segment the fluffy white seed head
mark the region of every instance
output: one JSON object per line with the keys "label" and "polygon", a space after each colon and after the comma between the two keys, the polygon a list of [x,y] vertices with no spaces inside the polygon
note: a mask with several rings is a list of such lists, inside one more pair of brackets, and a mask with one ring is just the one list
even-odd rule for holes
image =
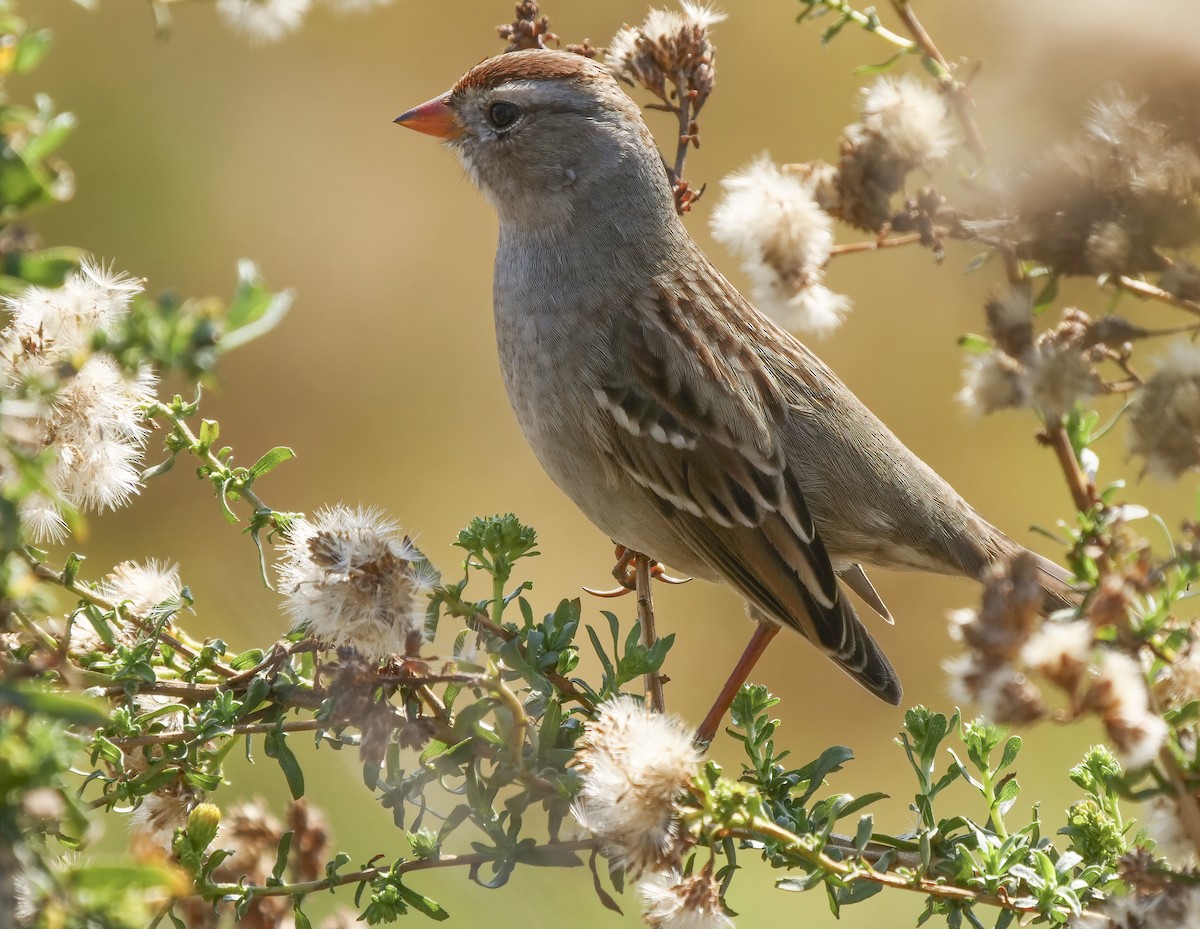
{"label": "fluffy white seed head", "polygon": [[[154,611],[161,605],[168,609],[179,606],[182,588],[177,566],[151,560],[142,564],[132,561],[120,562],[102,581],[99,590],[101,596],[119,606],[128,614],[153,622],[162,616]],[[84,616],[77,614],[70,628],[70,648],[76,653],[86,653],[101,649],[104,644],[95,628]],[[116,642],[131,647],[142,632],[131,623],[111,622],[109,626]]]}
{"label": "fluffy white seed head", "polygon": [[1161,361],[1158,369],[1138,393],[1129,415],[1130,449],[1145,458],[1146,471],[1163,479],[1174,479],[1189,469],[1200,467],[1200,345],[1179,341],[1173,344]]}
{"label": "fluffy white seed head", "polygon": [[1140,666],[1132,657],[1108,649],[1097,663],[1095,680],[1084,698],[1084,704],[1100,713],[1103,723],[1124,767],[1130,770],[1136,770],[1150,763],[1156,758],[1168,735],[1167,723],[1150,709],[1144,675]]}
{"label": "fluffy white seed head", "polygon": [[188,815],[202,799],[203,795],[180,780],[175,780],[159,790],[145,796],[139,806],[130,813],[129,830],[135,841],[149,844],[169,852],[175,829],[185,826]]}
{"label": "fluffy white seed head", "polygon": [[719,885],[707,870],[684,878],[676,868],[645,876],[638,884],[638,891],[643,903],[643,921],[655,929],[733,929],[733,921],[726,915],[721,901]]}
{"label": "fluffy white seed head", "polygon": [[784,173],[764,155],[746,168],[723,179],[724,194],[713,213],[711,224],[714,237],[741,258],[760,309],[787,328],[822,335],[837,327],[850,307],[849,299],[828,289],[823,283],[823,267],[829,259],[833,242],[832,219],[815,201],[811,185],[796,173]]}
{"label": "fluffy white seed head", "polygon": [[152,559],[144,563],[129,561],[118,564],[105,578],[100,589],[101,595],[117,604],[124,604],[129,611],[143,618],[158,605],[177,601],[182,590],[178,566]]}
{"label": "fluffy white seed head", "polygon": [[974,416],[982,416],[1002,409],[1022,406],[1024,402],[1024,387],[1021,377],[1021,366],[1015,359],[1000,351],[991,351],[984,354],[969,355],[963,378],[963,386],[958,395],[958,400],[965,410]]}
{"label": "fluffy white seed head", "polygon": [[577,743],[573,764],[583,782],[572,811],[577,821],[602,840],[608,852],[633,875],[656,869],[671,857],[677,826],[673,802],[695,773],[700,758],[687,725],[677,718],[650,711],[639,699],[620,696],[604,703]]}
{"label": "fluffy white seed head", "polygon": [[652,8],[642,24],[635,27],[623,26],[608,43],[604,62],[617,76],[638,83],[665,99],[667,94],[667,84],[675,84],[682,78],[681,92],[694,93],[695,106],[699,107],[711,92],[715,79],[715,50],[708,37],[708,29],[725,19],[725,15],[699,4],[684,2],[680,11]]}
{"label": "fluffy white seed head", "polygon": [[1149,836],[1154,841],[1156,854],[1166,858],[1175,866],[1181,868],[1192,866],[1196,859],[1196,850],[1183,825],[1183,818],[1175,798],[1170,796],[1156,795],[1145,802],[1146,814],[1140,818]]}
{"label": "fluffy white seed head", "polygon": [[[1172,706],[1181,707],[1192,701],[1200,700],[1200,641],[1195,638],[1165,667],[1166,678],[1161,683],[1161,691]],[[1193,637],[1200,633],[1200,629],[1193,626]]]}
{"label": "fluffy white seed head", "polygon": [[1024,390],[1033,406],[1047,416],[1063,415],[1071,410],[1075,403],[1094,394],[1099,386],[1095,372],[1082,355],[1077,347],[1059,344],[1050,340],[1042,340],[1022,360],[1024,364],[1023,378]]}
{"label": "fluffy white seed head", "polygon": [[423,639],[426,596],[436,582],[436,575],[409,539],[400,535],[397,527],[377,510],[336,506],[317,511],[313,517],[293,524],[278,569],[285,610],[291,615],[294,629],[305,628],[327,645],[349,645],[371,660],[405,652]]}
{"label": "fluffy white seed head", "polygon": [[299,29],[310,8],[311,0],[217,0],[216,7],[218,16],[228,25],[254,45],[275,43]]}
{"label": "fluffy white seed head", "polygon": [[1022,647],[1021,660],[1023,664],[1054,679],[1060,679],[1073,669],[1081,670],[1088,660],[1093,642],[1094,632],[1090,623],[1083,620],[1068,622],[1044,622]]}
{"label": "fluffy white seed head", "polygon": [[[59,289],[32,288],[5,301],[11,321],[0,335],[0,381],[13,392],[44,392],[47,399],[6,405],[6,437],[20,435],[27,452],[51,452],[53,460],[45,475],[58,497],[85,512],[122,506],[138,488],[140,460],[148,433],[141,409],[152,400],[156,379],[148,367],[128,376],[109,356],[90,353],[95,334],[110,333],[129,308],[131,299],[141,288],[140,283],[95,264],[85,262]],[[21,518],[35,540],[60,539],[67,531],[57,499],[37,493],[21,503]],[[12,480],[10,462],[4,462],[0,480]]]}
{"label": "fluffy white seed head", "polygon": [[860,132],[871,135],[881,140],[894,157],[912,166],[932,167],[945,161],[954,143],[954,136],[945,99],[941,94],[924,83],[908,76],[896,77],[881,77],[862,91]]}

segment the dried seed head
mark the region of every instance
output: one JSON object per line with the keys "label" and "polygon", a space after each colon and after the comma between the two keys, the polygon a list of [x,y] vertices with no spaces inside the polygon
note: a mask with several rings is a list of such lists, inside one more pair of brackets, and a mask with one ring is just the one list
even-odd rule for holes
{"label": "dried seed head", "polygon": [[610,41],[604,61],[617,76],[641,85],[662,99],[668,99],[667,84],[673,85],[677,96],[690,95],[694,112],[699,109],[711,93],[715,80],[715,51],[708,34],[711,27],[724,20],[724,15],[695,3],[683,2],[681,12],[652,8],[644,22],[638,27],[624,26]]}
{"label": "dried seed head", "polygon": [[1025,401],[1024,386],[1021,378],[1022,368],[1018,361],[1002,351],[993,351],[985,353],[968,356],[967,366],[964,370],[963,386],[958,395],[959,402],[970,413],[977,416],[993,413],[1001,409],[1024,406]]}
{"label": "dried seed head", "polygon": [[515,5],[515,18],[512,23],[498,26],[497,31],[501,39],[508,43],[504,52],[510,52],[528,49],[545,48],[547,43],[558,44],[558,37],[549,30],[549,18],[543,15],[539,16],[539,5],[533,0],[524,0]]}
{"label": "dried seed head", "polygon": [[1033,345],[1033,298],[1030,286],[1026,283],[1010,287],[1001,294],[990,298],[985,305],[985,310],[989,333],[998,346],[1008,355],[1018,358]]}
{"label": "dried seed head", "polygon": [[1164,720],[1150,710],[1148,694],[1142,669],[1134,659],[1123,653],[1107,650],[1096,665],[1096,676],[1081,702],[1084,708],[1099,713],[1124,767],[1133,770],[1146,766],[1156,758],[1167,737],[1168,727]]}
{"label": "dried seed head", "polygon": [[178,778],[143,798],[139,806],[130,813],[129,830],[135,842],[170,852],[174,830],[185,825],[189,814],[203,800],[203,794]]}
{"label": "dried seed head", "polygon": [[[84,512],[122,506],[138,487],[140,458],[148,434],[141,407],[152,400],[156,379],[147,366],[129,377],[107,355],[91,354],[92,340],[97,333],[111,333],[128,309],[141,284],[105,268],[86,262],[58,290],[34,287],[4,301],[12,319],[0,335],[0,383],[15,394],[45,392],[48,400],[30,399],[18,404],[5,402],[5,434],[17,437],[30,453],[52,452],[54,460],[45,474],[56,495]],[[21,518],[35,540],[61,539],[67,532],[58,501],[36,493],[22,501]],[[16,479],[9,463],[0,458],[0,482]]]}
{"label": "dried seed head", "polygon": [[725,913],[719,886],[708,869],[684,878],[676,868],[646,876],[637,886],[643,903],[643,921],[655,929],[732,929],[734,923]]}
{"label": "dried seed head", "polygon": [[1095,632],[1089,622],[1080,620],[1065,622],[1046,621],[1026,642],[1022,649],[1021,660],[1024,665],[1038,672],[1069,693],[1074,693],[1087,668]]}
{"label": "dried seed head", "polygon": [[864,90],[860,120],[845,128],[840,149],[838,181],[838,215],[851,224],[868,231],[879,232],[893,219],[892,196],[903,189],[907,174],[918,168],[932,169],[947,158],[953,142],[945,101],[938,92],[910,77],[896,79],[884,77]]}
{"label": "dried seed head", "polygon": [[660,868],[663,863],[671,863],[677,826],[673,802],[694,774],[701,757],[691,740],[691,730],[679,719],[648,710],[640,700],[621,696],[603,704],[578,741],[573,766],[580,773],[582,784],[572,811],[576,819],[603,841],[608,852],[633,875]]}
{"label": "dried seed head", "polygon": [[115,566],[101,584],[100,593],[106,598],[117,604],[124,604],[127,610],[144,619],[153,609],[161,604],[178,603],[182,590],[178,566],[152,559],[143,563],[125,561]]}
{"label": "dried seed head", "polygon": [[711,223],[714,236],[743,259],[743,266],[752,281],[754,295],[760,308],[784,327],[823,335],[837,326],[849,308],[849,300],[823,286],[823,269],[833,244],[832,219],[816,203],[811,188],[797,173],[784,173],[764,155],[743,170],[723,179],[724,194],[714,211]]}
{"label": "dried seed head", "polygon": [[1194,140],[1147,117],[1135,103],[1120,95],[1092,104],[1082,135],[1070,144],[1059,146],[1011,180],[1004,210],[1011,218],[1005,235],[1017,243],[1019,256],[1036,260],[1064,274],[1133,274],[1164,269],[1161,251],[1186,247],[1200,238],[1200,154]]}
{"label": "dried seed head", "polygon": [[870,87],[863,90],[860,121],[847,128],[846,137],[851,140],[869,137],[880,140],[891,157],[909,166],[910,170],[918,167],[931,168],[945,161],[954,143],[954,136],[945,99],[942,94],[925,83],[906,75],[899,78],[881,77]]}
{"label": "dried seed head", "polygon": [[1193,701],[1200,700],[1200,642],[1196,639],[1200,632],[1200,626],[1193,624],[1191,631],[1191,638],[1184,647],[1164,668],[1164,676],[1155,686],[1155,693],[1160,694],[1170,706],[1180,708]]}
{"label": "dried seed head", "polygon": [[400,536],[394,524],[376,510],[353,509],[340,505],[318,511],[311,520],[297,521],[290,533],[278,569],[285,610],[292,616],[294,630],[304,626],[326,645],[349,645],[373,661],[414,649],[423,640],[426,596],[437,581],[436,573],[408,538]]}
{"label": "dried seed head", "polygon": [[1146,471],[1165,479],[1174,479],[1191,468],[1200,467],[1200,347],[1180,341],[1173,344],[1161,362],[1158,370],[1137,394],[1129,414],[1131,451],[1144,457]]}
{"label": "dried seed head", "polygon": [[1029,403],[1046,417],[1055,417],[1067,414],[1076,403],[1096,393],[1100,387],[1100,380],[1093,366],[1077,347],[1063,344],[1043,334],[1033,348],[1023,359],[1023,392],[1029,397]]}

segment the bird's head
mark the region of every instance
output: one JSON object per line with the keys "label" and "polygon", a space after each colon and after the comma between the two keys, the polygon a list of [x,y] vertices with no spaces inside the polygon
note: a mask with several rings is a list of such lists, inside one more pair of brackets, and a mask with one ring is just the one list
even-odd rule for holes
{"label": "bird's head", "polygon": [[603,202],[634,200],[640,208],[672,206],[673,202],[660,155],[638,109],[606,68],[580,55],[546,50],[530,50],[504,54],[481,62],[460,78],[451,90],[399,116],[395,123],[443,139],[459,154],[470,176],[492,201],[503,221],[550,223],[577,220]]}

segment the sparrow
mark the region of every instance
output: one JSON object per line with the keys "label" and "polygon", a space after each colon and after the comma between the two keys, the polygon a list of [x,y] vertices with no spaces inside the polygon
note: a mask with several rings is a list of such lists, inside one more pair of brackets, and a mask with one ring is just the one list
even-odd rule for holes
{"label": "sparrow", "polygon": [[[896,706],[903,692],[894,668],[856,613],[847,586],[890,622],[890,615],[862,570],[867,565],[984,579],[991,565],[1026,551],[980,515],[873,415],[815,354],[758,310],[730,284],[694,241],[679,217],[662,157],[638,107],[606,68],[580,55],[538,49],[502,54],[472,68],[447,92],[397,117],[398,124],[445,140],[499,215],[499,237],[494,268],[494,318],[502,377],[518,423],[545,472],[599,529],[624,546],[694,576],[724,583],[746,598],[750,614],[767,629],[790,628],[808,639],[867,690]],[[1062,603],[1065,574],[1036,555],[1043,570],[1048,606]]]}

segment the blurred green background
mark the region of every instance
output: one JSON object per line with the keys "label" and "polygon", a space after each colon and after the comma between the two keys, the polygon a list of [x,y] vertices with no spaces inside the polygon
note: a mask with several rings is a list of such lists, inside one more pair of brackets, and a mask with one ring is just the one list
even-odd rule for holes
{"label": "blurred green background", "polygon": [[[78,175],[78,196],[36,218],[47,244],[77,244],[164,289],[190,295],[231,292],[236,259],[254,257],[271,285],[297,289],[295,309],[278,331],[228,358],[203,408],[246,464],[271,445],[290,444],[300,456],[268,477],[260,492],[277,509],[304,510],[339,501],[380,505],[396,517],[444,572],[457,573],[454,533],[474,514],[511,510],[539,529],[543,557],[528,563],[538,609],[610,579],[612,547],[543,476],[516,428],[500,384],[489,311],[495,219],[448,151],[390,124],[394,115],[448,87],[464,69],[501,49],[493,28],[512,14],[508,0],[431,4],[400,2],[367,16],[339,17],[317,8],[299,34],[274,47],[251,49],[219,23],[209,2],[175,3],[175,31],[158,39],[147,3],[105,0],[90,14],[67,0],[24,0],[24,13],[58,35],[54,52],[32,76],[9,85],[15,98],[43,90],[80,119],[66,155]],[[983,327],[981,307],[996,272],[963,273],[975,250],[952,242],[941,268],[922,250],[838,258],[828,282],[856,302],[846,325],[817,348],[868,405],[987,516],[1019,539],[1055,556],[1054,546],[1029,531],[1069,515],[1070,500],[1049,453],[1034,444],[1032,416],[1013,413],[974,423],[955,404],[963,358],[955,337]],[[946,55],[984,62],[974,86],[984,133],[1000,162],[1045,145],[1077,126],[1083,103],[1113,82],[1194,104],[1200,58],[1194,40],[1200,14],[1190,3],[1083,3],[928,1],[918,9]],[[813,25],[795,26],[797,3],[726,3],[729,20],[717,28],[719,81],[702,119],[703,148],[690,157],[688,178],[710,185],[688,224],[735,282],[744,283],[735,262],[711,243],[706,226],[720,178],[765,149],[779,160],[833,159],[840,128],[854,117],[859,65],[890,57],[883,42],[849,28],[825,50]],[[177,560],[197,600],[191,632],[224,637],[236,649],[269,643],[284,627],[277,596],[260,585],[253,545],[222,520],[206,486],[184,466],[150,485],[131,508],[92,522],[87,568],[99,575],[126,557]],[[783,699],[781,740],[804,762],[832,743],[849,744],[858,757],[833,783],[839,791],[887,790],[894,798],[874,808],[882,826],[902,830],[910,821],[908,772],[893,738],[902,714],[873,700],[797,638],[779,639],[754,675]],[[699,583],[656,592],[661,631],[679,634],[667,670],[669,707],[698,721],[751,630],[734,595]],[[577,927],[634,925],[638,906],[626,896],[624,921],[595,902],[588,873],[523,870],[501,891],[483,891],[452,870],[414,881],[464,925],[499,919],[534,926],[560,924],[564,906]],[[954,650],[945,633],[945,611],[977,602],[972,584],[878,572],[876,583],[898,620],[895,628],[873,627],[906,684],[906,701],[950,708],[939,663]],[[358,860],[406,851],[402,837],[360,783],[357,759],[324,751],[307,760],[311,800],[329,811],[339,845]],[[1027,732],[1019,810],[1037,798],[1052,829],[1076,791],[1065,776],[1095,730],[1045,725]],[[748,853],[729,901],[743,926],[829,924],[824,896],[782,894]],[[642,20],[643,3],[559,0],[544,7],[563,40],[602,43],[623,23]],[[1118,434],[1102,444],[1103,476],[1130,475],[1129,498],[1161,510],[1172,525],[1192,513],[1192,484],[1139,483]],[[893,892],[844,911],[847,926],[911,926],[920,904]],[[263,791],[282,807],[282,775],[268,762],[221,793]],[[1088,311],[1101,313],[1105,300],[1089,284],[1068,292]],[[736,767],[734,748],[724,738],[713,748],[718,761]],[[1129,306],[1135,318],[1165,321],[1163,310]],[[960,191],[950,167],[937,180],[953,196]],[[651,113],[650,125],[666,139],[671,120]],[[584,601],[592,621],[606,603]]]}

